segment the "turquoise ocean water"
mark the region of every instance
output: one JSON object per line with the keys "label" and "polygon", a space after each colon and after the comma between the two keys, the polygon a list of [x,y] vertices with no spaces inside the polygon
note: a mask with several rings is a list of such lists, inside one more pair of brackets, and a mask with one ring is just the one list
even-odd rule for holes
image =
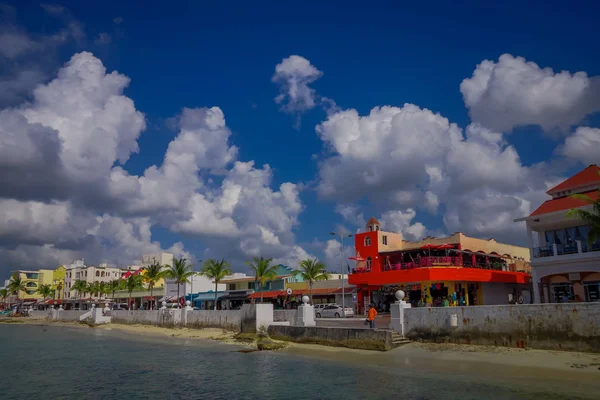
{"label": "turquoise ocean water", "polygon": [[[166,338],[133,337],[121,332],[90,329],[17,325],[0,325],[0,399],[213,399],[340,399],[344,400],[359,399],[536,399],[579,398],[575,396],[558,395],[551,390],[545,391],[538,385],[529,389],[525,386],[511,387],[482,381],[464,380],[452,375],[419,371],[411,368],[400,369],[357,365],[287,354],[268,352],[241,353],[235,351],[235,347],[213,342]],[[589,398],[599,398],[591,393]]]}

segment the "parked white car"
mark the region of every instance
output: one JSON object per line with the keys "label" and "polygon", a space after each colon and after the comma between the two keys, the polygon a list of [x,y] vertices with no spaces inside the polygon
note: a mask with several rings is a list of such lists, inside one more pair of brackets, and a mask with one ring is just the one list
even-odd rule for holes
{"label": "parked white car", "polygon": [[315,304],[314,307],[315,315],[318,319],[319,318],[321,317],[321,313],[324,308],[331,305],[335,305],[332,303],[325,303],[321,304]]}
{"label": "parked white car", "polygon": [[354,317],[354,310],[349,307],[342,308],[342,306],[335,304],[332,305],[328,305],[320,311],[316,313],[316,318],[340,318],[344,316],[347,317]]}

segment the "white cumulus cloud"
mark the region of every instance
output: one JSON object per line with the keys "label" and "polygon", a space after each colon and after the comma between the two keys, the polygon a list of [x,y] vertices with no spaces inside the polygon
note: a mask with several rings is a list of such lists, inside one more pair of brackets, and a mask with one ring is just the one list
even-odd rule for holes
{"label": "white cumulus cloud", "polygon": [[588,127],[579,127],[571,135],[566,138],[564,144],[557,149],[558,153],[563,155],[570,159],[580,162],[586,165],[595,164],[600,165],[600,129]]}
{"label": "white cumulus cloud", "polygon": [[316,103],[316,91],[308,86],[324,74],[309,62],[306,58],[296,55],[291,55],[275,66],[275,72],[271,80],[278,85],[281,93],[275,98],[275,102],[281,105],[282,110],[291,113],[301,113],[314,107]]}
{"label": "white cumulus cloud", "polygon": [[503,54],[497,62],[485,60],[477,66],[471,78],[463,80],[460,89],[472,120],[496,131],[507,132],[520,125],[538,125],[548,132],[558,131],[567,131],[570,126],[578,123],[589,114],[600,111],[600,78],[590,77],[584,72],[571,73],[567,71],[555,72],[550,68],[542,68],[533,62],[528,61],[521,57],[515,57],[509,54]]}

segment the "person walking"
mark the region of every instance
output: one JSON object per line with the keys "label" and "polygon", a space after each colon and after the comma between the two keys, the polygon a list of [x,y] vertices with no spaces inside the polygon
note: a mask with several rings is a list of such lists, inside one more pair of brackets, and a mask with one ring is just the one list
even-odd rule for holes
{"label": "person walking", "polygon": [[375,329],[375,318],[377,314],[374,304],[371,304],[368,313],[367,317],[371,329]]}

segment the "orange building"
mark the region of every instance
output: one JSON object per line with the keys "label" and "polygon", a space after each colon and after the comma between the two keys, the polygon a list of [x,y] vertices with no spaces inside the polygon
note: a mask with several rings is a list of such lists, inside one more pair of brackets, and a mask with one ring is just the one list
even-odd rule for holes
{"label": "orange building", "polygon": [[358,263],[349,278],[349,283],[356,286],[358,290],[357,297],[359,310],[364,310],[364,306],[373,303],[379,308],[386,310],[394,300],[393,293],[400,288],[405,291],[408,300],[413,306],[474,305],[507,304],[514,302],[530,302],[531,296],[529,269],[529,249],[497,242],[493,239],[486,240],[469,237],[459,232],[447,237],[439,238],[428,237],[420,241],[412,242],[403,240],[401,233],[387,232],[380,230],[381,224],[373,217],[367,223],[366,232],[355,234],[356,257],[350,257]]}

